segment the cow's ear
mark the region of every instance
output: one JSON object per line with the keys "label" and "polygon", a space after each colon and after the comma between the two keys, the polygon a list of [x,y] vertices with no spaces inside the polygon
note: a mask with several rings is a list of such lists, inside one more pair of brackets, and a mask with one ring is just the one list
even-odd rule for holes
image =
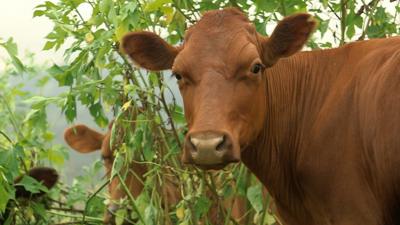
{"label": "cow's ear", "polygon": [[122,42],[121,46],[124,53],[128,54],[132,60],[140,66],[146,69],[154,71],[158,71],[162,70],[171,69],[176,56],[179,53],[180,49],[169,44],[156,34],[151,32],[142,31],[140,32],[131,32],[124,36]]}
{"label": "cow's ear", "polygon": [[79,152],[84,153],[88,153],[93,151],[98,150],[102,147],[102,143],[104,138],[104,135],[96,131],[91,129],[84,125],[77,125],[66,129],[64,133],[64,138],[66,142],[70,147]]}
{"label": "cow's ear", "polygon": [[59,176],[56,170],[52,168],[46,167],[36,167],[29,170],[28,175],[38,181],[43,183],[43,185],[50,189],[57,183]]}
{"label": "cow's ear", "polygon": [[[46,167],[36,167],[31,169],[30,169],[27,174],[29,176],[33,178],[37,181],[41,183],[50,190],[57,183],[59,176],[56,170],[52,168]],[[18,198],[23,198],[38,197],[44,194],[44,192],[34,193],[30,192],[30,191],[25,189],[24,186],[17,185],[22,179],[25,175],[21,175],[14,180],[14,182],[16,190],[15,196]]]}
{"label": "cow's ear", "polygon": [[309,14],[304,13],[300,13],[287,17],[280,21],[269,38],[261,37],[263,63],[269,66],[273,65],[279,58],[291,56],[293,54],[301,50],[304,45],[307,41],[311,34],[314,30],[317,24],[316,20]]}

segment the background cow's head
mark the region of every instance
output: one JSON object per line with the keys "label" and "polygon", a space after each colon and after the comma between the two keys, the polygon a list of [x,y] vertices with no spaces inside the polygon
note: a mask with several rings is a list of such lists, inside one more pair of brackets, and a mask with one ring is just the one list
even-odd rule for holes
{"label": "background cow's head", "polygon": [[266,89],[264,70],[274,65],[280,58],[290,56],[301,49],[315,26],[315,22],[309,14],[298,14],[285,18],[279,23],[270,37],[265,37],[257,33],[254,27],[243,13],[236,9],[227,9],[206,12],[199,22],[187,31],[182,46],[176,47],[170,45],[153,32],[135,32],[127,34],[123,39],[122,48],[132,59],[136,63],[146,69],[155,71],[171,69],[178,82],[184,103],[185,115],[188,125],[189,131],[186,137],[184,151],[182,158],[184,162],[195,164],[206,169],[211,168],[218,169],[230,162],[239,161],[241,150],[255,140],[265,125],[265,116],[267,112]]}
{"label": "background cow's head", "polygon": [[[111,130],[114,123],[110,123],[109,128],[106,134],[102,134],[82,124],[77,125],[67,128],[64,133],[64,138],[68,145],[75,150],[82,153],[89,153],[97,150],[101,150],[101,154],[104,161],[105,170],[108,177],[110,177],[114,160],[115,158],[114,153],[117,143],[114,142],[114,145],[111,145]],[[112,202],[107,206],[107,210],[104,215],[104,224],[115,224],[114,214],[119,207],[115,202],[127,196],[119,182],[124,182],[129,190],[130,194],[135,197],[139,196],[143,188],[143,176],[146,171],[146,167],[142,164],[131,162],[127,167],[123,169],[128,171],[125,180],[121,181],[118,177],[114,177],[108,187],[110,196]]]}

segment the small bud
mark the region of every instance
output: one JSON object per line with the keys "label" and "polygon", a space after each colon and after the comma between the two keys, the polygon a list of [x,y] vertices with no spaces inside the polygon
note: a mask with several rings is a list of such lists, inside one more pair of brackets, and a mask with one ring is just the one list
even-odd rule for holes
{"label": "small bud", "polygon": [[85,41],[89,44],[90,44],[94,41],[94,37],[92,33],[90,32],[86,34],[85,37]]}
{"label": "small bud", "polygon": [[182,206],[176,209],[176,215],[181,222],[184,218],[185,216],[185,210],[183,206]]}

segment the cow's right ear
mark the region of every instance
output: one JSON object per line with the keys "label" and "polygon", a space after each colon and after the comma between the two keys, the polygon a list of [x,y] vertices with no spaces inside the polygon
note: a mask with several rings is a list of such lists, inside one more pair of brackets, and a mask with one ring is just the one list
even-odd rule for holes
{"label": "cow's right ear", "polygon": [[84,125],[77,125],[66,129],[64,133],[64,138],[66,142],[70,147],[79,152],[84,153],[88,153],[97,150],[101,149],[104,137],[104,135]]}
{"label": "cow's right ear", "polygon": [[157,71],[171,69],[176,56],[179,53],[180,49],[169,44],[156,34],[151,32],[142,31],[140,32],[133,32],[129,33],[123,37],[121,46],[124,53],[128,54],[132,60],[140,66],[148,70]]}

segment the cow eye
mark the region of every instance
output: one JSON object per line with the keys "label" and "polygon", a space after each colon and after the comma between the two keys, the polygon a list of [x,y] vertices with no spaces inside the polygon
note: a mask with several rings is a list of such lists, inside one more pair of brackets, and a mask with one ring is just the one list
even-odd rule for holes
{"label": "cow eye", "polygon": [[177,73],[173,73],[172,75],[178,80],[181,80],[182,78],[182,76]]}
{"label": "cow eye", "polygon": [[264,69],[264,67],[261,63],[257,63],[253,65],[251,69],[251,72],[255,74],[257,74]]}

